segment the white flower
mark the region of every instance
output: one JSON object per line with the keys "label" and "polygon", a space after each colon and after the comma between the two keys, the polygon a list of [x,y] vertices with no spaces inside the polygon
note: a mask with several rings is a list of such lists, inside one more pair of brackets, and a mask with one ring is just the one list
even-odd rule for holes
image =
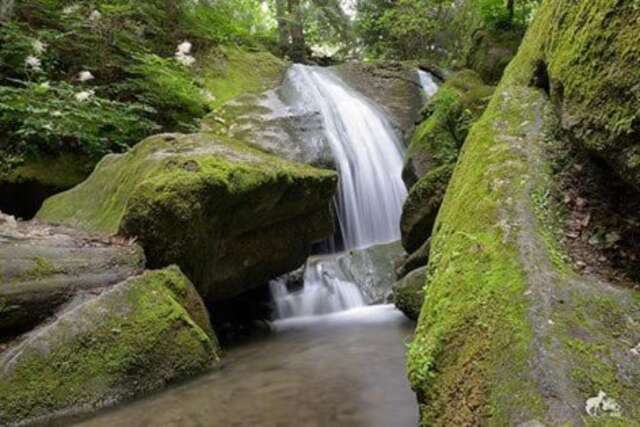
{"label": "white flower", "polygon": [[36,55],[40,55],[44,53],[47,47],[47,44],[42,42],[42,41],[36,39],[32,42],[32,46],[34,51]]}
{"label": "white flower", "polygon": [[605,392],[599,391],[598,396],[587,399],[585,406],[585,410],[590,416],[595,417],[605,415],[613,417],[621,417],[621,409],[618,403],[613,399],[607,396]]}
{"label": "white flower", "polygon": [[42,71],[41,65],[41,60],[35,56],[31,55],[29,55],[25,60],[25,66],[32,69],[32,70],[37,72]]}
{"label": "white flower", "polygon": [[94,80],[95,78],[91,72],[84,70],[86,71],[81,71],[78,75],[77,79],[81,82],[85,82],[87,81]]}
{"label": "white flower", "polygon": [[93,10],[89,17],[90,22],[91,21],[96,21],[101,19],[102,15],[98,10]]}
{"label": "white flower", "polygon": [[188,41],[185,41],[178,45],[175,55],[175,59],[183,65],[188,67],[194,64],[196,60],[190,53],[192,48],[192,44]]}
{"label": "white flower", "polygon": [[64,15],[68,15],[72,14],[78,10],[80,6],[79,4],[72,4],[74,5],[70,5],[64,8],[62,12]]}
{"label": "white flower", "polygon": [[79,102],[84,102],[91,98],[91,97],[95,95],[95,92],[92,90],[87,90],[89,91],[84,91],[76,93],[75,95],[75,99]]}
{"label": "white flower", "polygon": [[176,55],[183,54],[185,55],[190,54],[192,48],[192,44],[188,41],[184,41],[183,43],[179,44],[177,48]]}
{"label": "white flower", "polygon": [[195,63],[195,58],[189,55],[180,55],[176,54],[176,60],[185,66],[189,67]]}

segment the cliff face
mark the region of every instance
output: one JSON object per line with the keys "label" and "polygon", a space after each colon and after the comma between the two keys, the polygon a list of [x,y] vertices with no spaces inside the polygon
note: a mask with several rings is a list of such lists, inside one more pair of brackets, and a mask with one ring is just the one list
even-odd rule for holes
{"label": "cliff face", "polygon": [[623,178],[635,186],[633,153],[637,148],[637,99],[633,89],[640,83],[637,35],[640,31],[640,9],[632,2],[547,0],[542,5],[514,61],[510,64],[488,107],[467,137],[433,229],[425,295],[415,338],[409,350],[409,377],[419,399],[423,425],[607,425],[632,425],[640,416],[640,367],[635,346],[640,342],[640,301],[636,292],[575,271],[568,263],[556,233],[555,214],[548,198],[555,178],[550,158],[569,144],[576,144],[605,160]]}

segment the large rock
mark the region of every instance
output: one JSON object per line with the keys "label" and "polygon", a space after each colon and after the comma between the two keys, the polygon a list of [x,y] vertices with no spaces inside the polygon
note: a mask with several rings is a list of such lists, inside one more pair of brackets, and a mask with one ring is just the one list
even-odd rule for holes
{"label": "large rock", "polygon": [[92,411],[162,388],[168,383],[205,371],[219,363],[219,349],[203,304],[193,286],[176,266],[159,271],[149,272],[120,283],[96,297],[78,301],[59,313],[55,321],[32,332],[18,344],[4,353],[0,361],[0,425],[12,425],[45,420],[52,417]]}
{"label": "large rock", "polygon": [[393,285],[393,299],[396,306],[402,312],[409,318],[413,320],[417,320],[424,301],[424,292],[426,277],[426,267],[422,267],[412,271]]}
{"label": "large rock", "polygon": [[640,189],[640,94],[640,45],[637,34],[638,5],[632,2],[598,1],[596,7],[568,7],[562,10],[559,1],[547,26],[544,38],[548,43],[535,48],[538,52],[529,56],[528,61],[536,61],[537,75],[530,78],[537,80],[538,85],[549,91],[553,102],[559,108],[562,127],[572,135],[576,142],[608,163],[611,169],[630,184]]}
{"label": "large rock", "polygon": [[125,154],[105,156],[88,180],[71,190],[47,200],[38,214],[40,219],[74,226],[86,230],[135,236],[143,247],[150,267],[157,268],[174,263],[179,265],[196,286],[204,298],[212,302],[232,297],[301,265],[308,255],[312,243],[333,233],[333,220],[330,205],[336,186],[336,173],[282,160],[238,142],[209,134],[167,134],[150,137]]}
{"label": "large rock", "polygon": [[[618,92],[619,83],[609,78],[620,75],[624,84],[639,83],[638,71],[627,68],[637,59],[638,45],[631,42],[640,31],[640,10],[630,2],[609,1],[577,2],[570,0],[544,0],[521,47],[481,119],[472,128],[452,178],[435,226],[429,268],[429,281],[416,332],[408,354],[409,379],[418,397],[423,425],[636,425],[640,415],[640,368],[637,345],[640,341],[640,299],[634,289],[620,287],[574,271],[564,260],[562,247],[555,239],[552,207],[539,196],[553,193],[555,177],[547,154],[559,152],[565,144],[557,110],[544,91],[530,84],[539,81],[541,59],[575,69],[577,80],[568,79],[568,99],[582,99],[583,117],[594,119],[616,111],[606,119],[631,123],[638,110],[622,107],[631,94]],[[586,141],[598,141],[601,129],[595,129]],[[574,91],[591,85],[601,89],[593,91]],[[590,55],[598,45],[602,56]]]}
{"label": "large rock", "polygon": [[335,68],[339,75],[357,90],[384,108],[398,132],[406,138],[410,135],[419,116],[420,110],[423,104],[422,90],[415,67],[395,62],[366,63],[360,62],[349,62],[336,67]]}
{"label": "large rock", "polygon": [[469,70],[463,70],[449,76],[447,80],[429,101],[421,113],[423,117],[411,138],[405,158],[405,163],[403,171],[403,179],[408,188],[412,187],[417,181],[429,171],[445,164],[453,164],[473,122],[478,119],[486,107],[494,88],[486,85],[477,73]]}
{"label": "large rock", "polygon": [[418,181],[411,189],[403,207],[401,219],[402,244],[408,253],[412,253],[418,250],[427,240],[431,236],[432,230],[450,178],[454,167],[454,164],[447,164],[434,169],[429,172]]}
{"label": "large rock", "polygon": [[429,260],[430,245],[431,239],[427,239],[416,251],[402,259],[399,260],[401,261],[396,268],[396,275],[397,279],[401,279],[414,270],[427,265]]}
{"label": "large rock", "polygon": [[408,253],[414,253],[429,237],[459,152],[472,124],[483,112],[494,88],[485,85],[477,73],[469,70],[463,70],[452,75],[431,99],[423,111],[424,119],[416,128],[405,156],[405,165],[403,171],[403,179],[410,191],[404,206],[401,220],[402,242]]}
{"label": "large rock", "polygon": [[518,30],[496,30],[492,31],[482,30],[477,30],[472,35],[466,59],[466,66],[471,69],[479,73],[482,78],[486,81],[493,84],[497,83],[500,79],[506,67],[516,54],[522,38],[522,31]]}
{"label": "large rock", "polygon": [[13,217],[0,214],[0,336],[12,336],[29,329],[52,314],[56,309],[80,291],[98,291],[140,273],[144,267],[144,256],[140,247],[124,239],[109,238],[77,231],[64,227],[57,227],[35,222],[17,222]]}

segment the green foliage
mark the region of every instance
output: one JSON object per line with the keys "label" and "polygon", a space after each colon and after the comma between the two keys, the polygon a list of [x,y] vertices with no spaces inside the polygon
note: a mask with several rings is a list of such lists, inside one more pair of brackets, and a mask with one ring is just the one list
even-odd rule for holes
{"label": "green foliage", "polygon": [[[23,87],[14,87],[0,86],[0,127],[4,135],[3,142],[6,148],[17,152],[35,154],[39,152],[52,153],[70,150],[93,156],[100,156],[109,151],[116,151],[129,144],[134,143],[158,127],[145,116],[153,112],[149,107],[136,103],[123,103],[96,96],[91,96],[83,101],[76,99],[80,92],[73,86],[64,82],[52,83],[25,83]],[[84,94],[91,95],[88,90]]]}
{"label": "green foliage", "polygon": [[174,127],[180,127],[184,128],[194,125],[193,120],[202,116],[209,111],[207,93],[185,68],[172,59],[162,58],[156,55],[150,54],[139,57],[137,62],[127,70],[137,77],[133,79],[132,84],[139,92],[138,98],[145,104],[153,105],[159,109],[158,118],[161,123]]}
{"label": "green foliage", "polygon": [[363,45],[364,52],[368,56],[406,59],[444,57],[450,61],[463,59],[473,34],[478,30],[499,31],[512,31],[517,30],[522,34],[539,0],[515,0],[514,16],[510,15],[504,0],[429,0],[359,0],[357,4],[358,15],[355,24],[356,32]]}
{"label": "green foliage", "polygon": [[[95,158],[112,151],[120,151],[154,132],[193,130],[199,118],[206,114],[215,95],[205,90],[198,65],[201,57],[219,43],[237,43],[259,47],[262,42],[270,43],[271,24],[259,0],[144,0],[93,0],[80,2],[68,0],[26,0],[16,3],[12,15],[0,27],[0,147],[4,155],[0,167],[11,168],[5,159],[13,159],[11,164],[28,154],[59,154],[66,151],[87,154]],[[193,49],[186,52],[189,60],[180,62],[176,54],[178,46],[187,40]],[[83,92],[91,94],[88,100],[80,102],[74,97]]]}

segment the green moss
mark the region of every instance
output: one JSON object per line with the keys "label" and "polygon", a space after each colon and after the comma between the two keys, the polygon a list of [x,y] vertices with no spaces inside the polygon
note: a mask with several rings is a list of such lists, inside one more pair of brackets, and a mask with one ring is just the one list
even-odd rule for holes
{"label": "green moss", "polygon": [[0,419],[2,423],[33,419],[67,411],[85,410],[114,403],[162,387],[168,381],[186,377],[203,371],[218,361],[218,346],[210,337],[210,326],[205,330],[198,326],[185,306],[185,302],[172,289],[185,289],[191,286],[178,269],[172,268],[163,271],[147,273],[118,286],[105,294],[62,316],[34,341],[27,340],[10,366],[5,366],[0,383]]}
{"label": "green moss", "polygon": [[405,278],[393,285],[393,290],[394,302],[397,308],[403,312],[406,316],[413,320],[417,320],[424,301],[426,267],[411,271]]}
{"label": "green moss", "polygon": [[408,368],[411,382],[421,401],[422,425],[441,425],[484,424],[488,418],[495,425],[509,424],[512,407],[533,419],[544,410],[544,405],[526,368],[532,334],[527,320],[526,283],[523,267],[519,264],[515,235],[518,227],[509,221],[515,207],[504,201],[520,199],[523,183],[520,178],[527,161],[511,148],[511,135],[520,136],[522,120],[536,121],[530,103],[535,101],[535,93],[515,92],[505,96],[495,97],[480,121],[472,128],[439,214],[432,242],[428,278],[429,282],[415,340],[410,346]]}
{"label": "green moss", "polygon": [[219,47],[219,49],[211,51],[200,59],[199,68],[205,87],[214,95],[215,99],[210,106],[214,109],[223,105],[232,99],[247,93],[260,93],[275,86],[281,78],[285,70],[285,63],[268,52],[263,51],[253,52],[234,47]]}

